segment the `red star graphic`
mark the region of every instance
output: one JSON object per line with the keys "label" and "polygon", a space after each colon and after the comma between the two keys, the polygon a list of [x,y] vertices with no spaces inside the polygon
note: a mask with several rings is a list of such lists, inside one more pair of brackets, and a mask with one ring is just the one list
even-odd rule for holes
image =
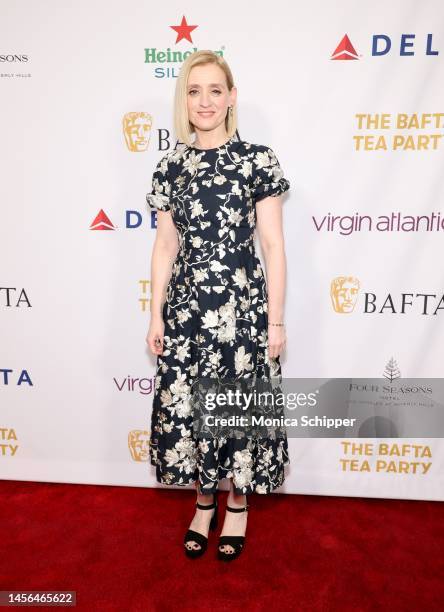
{"label": "red star graphic", "polygon": [[191,35],[191,31],[198,27],[197,25],[189,25],[187,24],[185,16],[183,16],[180,26],[168,26],[176,31],[178,35],[177,34],[176,44],[183,38],[187,40],[192,43]]}

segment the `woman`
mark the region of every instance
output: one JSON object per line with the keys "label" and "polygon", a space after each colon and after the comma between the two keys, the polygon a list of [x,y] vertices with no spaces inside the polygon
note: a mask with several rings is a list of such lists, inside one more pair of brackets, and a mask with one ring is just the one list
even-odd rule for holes
{"label": "woman", "polygon": [[[206,551],[209,531],[217,526],[217,492],[219,479],[226,477],[231,480],[225,518],[219,541],[218,559],[229,560],[236,558],[244,547],[247,522],[247,495],[253,492],[264,494],[270,493],[284,482],[284,466],[289,464],[287,438],[254,440],[250,437],[196,437],[193,430],[193,412],[189,401],[191,386],[198,377],[244,381],[253,376],[266,380],[281,374],[279,356],[286,342],[283,314],[286,269],[280,195],[290,188],[274,153],[268,146],[248,143],[237,138],[236,89],[230,69],[224,59],[209,51],[197,51],[185,60],[177,80],[175,98],[175,131],[181,144],[161,158],[153,174],[152,192],[146,195],[149,206],[157,210],[157,233],[153,249],[151,275],[152,285],[151,320],[146,340],[153,354],[157,355],[157,372],[151,425],[150,462],[156,466],[156,480],[164,484],[185,485],[195,482],[197,491],[196,511],[184,540],[186,554],[193,559]],[[256,226],[266,262],[267,284],[253,243]]]}

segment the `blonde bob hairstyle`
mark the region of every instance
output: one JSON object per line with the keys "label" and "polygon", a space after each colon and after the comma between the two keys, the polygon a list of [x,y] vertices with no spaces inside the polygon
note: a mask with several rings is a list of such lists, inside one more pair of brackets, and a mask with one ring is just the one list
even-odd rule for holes
{"label": "blonde bob hairstyle", "polygon": [[[233,77],[230,69],[224,58],[209,50],[200,50],[189,55],[183,63],[180,70],[176,85],[174,103],[174,127],[178,140],[189,146],[193,145],[191,136],[195,133],[194,127],[189,120],[187,104],[187,85],[190,72],[194,66],[209,64],[216,64],[222,69],[225,75],[227,86],[230,92],[234,85]],[[225,121],[225,125],[229,139],[236,133],[237,127],[237,110],[235,104],[231,112],[227,111]]]}

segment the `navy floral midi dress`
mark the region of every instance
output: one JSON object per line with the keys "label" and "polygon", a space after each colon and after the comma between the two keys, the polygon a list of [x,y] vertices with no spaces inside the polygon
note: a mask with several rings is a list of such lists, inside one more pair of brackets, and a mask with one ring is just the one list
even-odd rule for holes
{"label": "navy floral midi dress", "polygon": [[150,208],[170,212],[178,233],[179,251],[174,262],[163,308],[164,334],[163,354],[157,357],[149,446],[150,464],[156,467],[156,481],[169,485],[187,485],[198,481],[201,494],[212,494],[217,490],[219,478],[232,478],[236,494],[269,493],[284,483],[284,466],[290,464],[286,434],[279,439],[266,438],[261,440],[228,438],[200,439],[193,437],[193,416],[189,396],[193,382],[199,377],[228,377],[233,380],[254,375],[260,378],[282,376],[279,356],[274,359],[268,356],[268,315],[266,282],[260,260],[255,251],[254,236],[256,221],[255,203],[265,197],[280,195],[290,188],[273,150],[266,146],[247,143],[234,135],[221,147],[203,150],[181,143],[160,158],[152,178],[152,191],[145,197]]}

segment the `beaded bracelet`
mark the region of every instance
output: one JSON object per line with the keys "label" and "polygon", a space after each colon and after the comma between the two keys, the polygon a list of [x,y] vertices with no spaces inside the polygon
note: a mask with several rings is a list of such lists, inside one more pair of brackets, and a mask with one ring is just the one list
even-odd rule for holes
{"label": "beaded bracelet", "polygon": [[282,323],[270,323],[269,321],[268,325],[280,326],[284,326],[286,324]]}

